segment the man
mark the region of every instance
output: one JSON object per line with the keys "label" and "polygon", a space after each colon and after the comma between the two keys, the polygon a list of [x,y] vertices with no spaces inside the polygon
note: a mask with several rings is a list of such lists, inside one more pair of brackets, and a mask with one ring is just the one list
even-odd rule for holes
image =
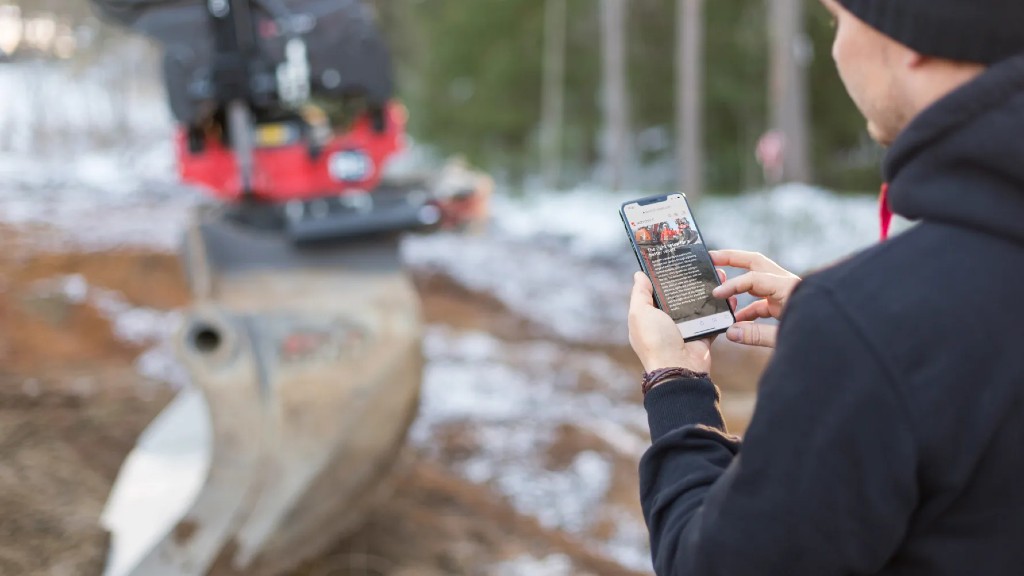
{"label": "man", "polygon": [[699,236],[694,229],[691,228],[688,220],[684,218],[678,218],[675,220],[681,234],[681,242],[685,245],[691,245],[697,243],[699,240]]}
{"label": "man", "polygon": [[712,254],[717,264],[744,267],[752,272],[725,282],[714,294],[725,299],[747,291],[763,299],[739,312],[730,340],[773,347],[776,335],[770,327],[748,322],[759,317],[781,317],[775,355],[762,380],[757,409],[742,445],[727,434],[717,405],[718,392],[706,375],[710,367],[709,342],[684,344],[670,318],[652,305],[650,282],[638,274],[631,301],[630,339],[647,372],[645,402],[654,443],[641,462],[641,497],[658,575],[788,576],[889,575],[1019,576],[1024,573],[1024,308],[1019,304],[1024,277],[1024,2],[1018,0],[822,0],[838,23],[833,55],[848,92],[868,120],[871,136],[890,147],[883,167],[889,188],[885,208],[922,223],[907,232],[801,282],[761,255],[727,251]]}

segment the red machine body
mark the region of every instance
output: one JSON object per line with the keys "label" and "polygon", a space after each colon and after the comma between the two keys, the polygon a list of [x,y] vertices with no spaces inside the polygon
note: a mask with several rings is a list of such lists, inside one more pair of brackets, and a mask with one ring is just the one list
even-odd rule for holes
{"label": "red machine body", "polygon": [[[308,138],[301,134],[298,123],[271,123],[257,126],[256,148],[253,155],[252,196],[273,203],[311,199],[357,192],[372,192],[380,183],[383,169],[390,158],[405,146],[406,109],[400,103],[390,102],[385,109],[383,126],[378,129],[369,115],[360,116],[346,132],[333,134],[318,150],[311,151]],[[183,128],[178,131],[176,142],[180,176],[184,182],[204,187],[215,197],[228,202],[240,200],[243,195],[241,175],[235,153],[218,138],[206,138],[202,151],[194,152],[190,149],[187,131]]]}
{"label": "red machine body", "polygon": [[435,176],[385,175],[386,164],[406,145],[406,109],[397,102],[390,53],[377,25],[372,3],[360,1],[314,0],[263,1],[259,0],[94,0],[104,15],[165,45],[164,78],[170,107],[179,128],[175,141],[180,181],[201,187],[224,206],[216,212],[236,225],[260,229],[269,234],[281,234],[294,244],[342,241],[357,237],[461,226],[482,218],[492,182],[462,166],[447,166]]}

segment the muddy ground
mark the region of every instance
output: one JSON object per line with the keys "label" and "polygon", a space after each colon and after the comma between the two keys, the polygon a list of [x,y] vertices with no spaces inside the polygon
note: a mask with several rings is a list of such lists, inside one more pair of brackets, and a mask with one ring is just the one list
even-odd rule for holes
{"label": "muddy ground", "polygon": [[[119,291],[130,304],[166,311],[184,306],[189,298],[174,256],[140,249],[97,253],[38,253],[25,231],[0,230],[0,241],[5,248],[0,255],[0,575],[91,576],[101,574],[108,538],[97,521],[121,462],[144,427],[174,395],[168,386],[140,378],[132,363],[143,350],[114,336],[109,320],[91,306],[59,296],[38,294],[38,283],[70,274],[81,274],[89,285]],[[542,527],[536,519],[519,514],[512,505],[488,489],[462,479],[437,460],[408,451],[393,494],[358,534],[293,572],[297,576],[438,575],[481,574],[481,567],[525,555],[541,559],[557,553],[570,559],[574,573],[605,575],[633,574],[594,552],[568,534]],[[487,296],[468,292],[444,277],[416,277],[428,323],[479,330],[510,339],[531,337],[535,329]],[[725,362],[718,383],[732,392],[725,408],[735,430],[742,431],[753,405],[753,376],[765,359],[746,355],[742,361]],[[640,370],[626,348],[610,348],[603,351],[625,365]],[[588,439],[566,432],[564,450],[574,451]],[[625,482],[617,499],[635,499],[631,481]],[[625,465],[620,473],[629,478],[636,471]]]}

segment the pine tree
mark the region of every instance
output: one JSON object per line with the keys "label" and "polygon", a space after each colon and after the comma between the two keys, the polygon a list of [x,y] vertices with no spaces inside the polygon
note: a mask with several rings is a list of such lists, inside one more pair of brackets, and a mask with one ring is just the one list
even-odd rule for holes
{"label": "pine tree", "polygon": [[703,160],[704,154],[702,110],[703,106],[703,34],[704,30],[703,9],[703,0],[679,0],[677,6],[677,72],[676,95],[678,99],[677,112],[677,148],[679,152],[678,164],[680,173],[679,182],[683,191],[695,202],[703,192]]}

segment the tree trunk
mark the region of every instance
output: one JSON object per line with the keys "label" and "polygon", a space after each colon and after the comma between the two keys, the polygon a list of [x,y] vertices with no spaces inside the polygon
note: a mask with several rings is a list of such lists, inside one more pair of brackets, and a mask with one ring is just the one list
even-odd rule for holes
{"label": "tree trunk", "polygon": [[566,0],[546,0],[543,74],[542,116],[540,133],[541,167],[545,185],[551,189],[557,189],[560,183],[562,166],[564,113],[567,6]]}
{"label": "tree trunk", "polygon": [[692,201],[697,199],[703,194],[703,124],[702,120],[703,86],[703,45],[704,41],[703,0],[677,0],[677,60],[676,88],[677,106],[676,119],[677,125],[678,181],[682,190]]}
{"label": "tree trunk", "polygon": [[772,128],[783,134],[785,143],[783,179],[789,181],[811,182],[812,174],[809,152],[809,117],[807,87],[807,69],[812,56],[812,48],[804,28],[803,0],[769,0],[771,49],[771,69],[770,104]]}
{"label": "tree trunk", "polygon": [[603,156],[603,167],[606,171],[606,181],[609,188],[616,190],[621,188],[626,177],[632,154],[626,69],[626,0],[601,0],[600,6],[602,35],[601,39],[602,55],[604,134],[602,146]]}

